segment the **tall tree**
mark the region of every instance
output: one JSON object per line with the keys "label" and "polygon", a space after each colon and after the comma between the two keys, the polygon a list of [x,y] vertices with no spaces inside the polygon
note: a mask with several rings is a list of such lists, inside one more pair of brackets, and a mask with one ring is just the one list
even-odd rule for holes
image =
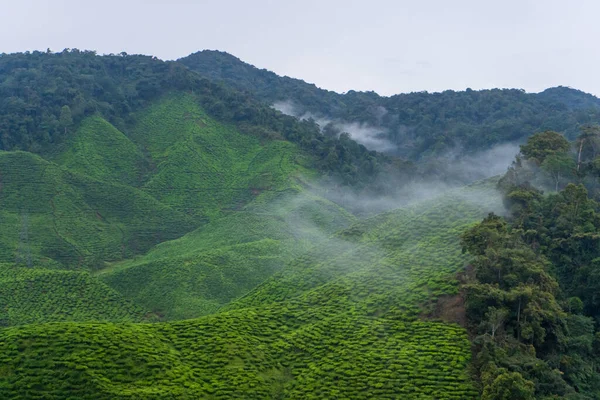
{"label": "tall tree", "polygon": [[564,153],[558,153],[549,155],[546,157],[541,165],[542,169],[549,174],[552,178],[554,182],[555,186],[555,191],[558,192],[561,179],[568,177],[575,168],[574,162],[568,154]]}
{"label": "tall tree", "polygon": [[600,126],[596,125],[588,126],[590,125],[582,127],[582,133],[577,137],[576,144],[578,149],[577,166],[577,172],[580,172],[582,161],[582,155],[585,149],[587,148],[591,154],[590,159],[594,159],[600,146]]}
{"label": "tall tree", "polygon": [[60,126],[65,129],[64,130],[65,135],[66,134],[69,127],[70,128],[73,124],[73,120],[71,110],[69,106],[68,105],[64,105],[61,109],[60,113],[59,122]]}
{"label": "tall tree", "polygon": [[521,154],[527,159],[536,162],[539,166],[544,162],[547,157],[555,154],[566,153],[570,150],[570,144],[566,138],[558,132],[550,131],[546,131],[532,135],[525,144],[521,146]]}

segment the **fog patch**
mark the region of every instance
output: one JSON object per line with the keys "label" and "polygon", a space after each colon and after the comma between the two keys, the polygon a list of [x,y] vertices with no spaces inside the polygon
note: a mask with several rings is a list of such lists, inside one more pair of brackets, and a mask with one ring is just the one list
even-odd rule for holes
{"label": "fog patch", "polygon": [[366,217],[393,210],[407,207],[424,202],[437,199],[443,196],[448,196],[448,202],[453,198],[470,203],[485,210],[485,212],[492,212],[503,215],[505,211],[501,201],[502,196],[496,188],[496,179],[492,182],[479,182],[466,187],[454,185],[441,181],[432,180],[427,182],[410,182],[403,185],[393,192],[385,195],[375,195],[368,193],[355,192],[346,188],[329,189],[320,184],[313,188],[315,192],[359,216]]}
{"label": "fog patch", "polygon": [[[458,146],[417,165],[414,172],[410,171],[402,177],[392,173],[380,173],[375,179],[372,186],[382,188],[378,193],[362,191],[356,191],[329,177],[311,185],[314,193],[336,203],[358,215],[371,215],[403,207],[435,198],[453,191],[464,200],[483,207],[487,204],[491,207],[490,211],[502,214],[504,209],[500,204],[501,195],[489,187],[496,184],[487,184],[487,190],[457,189],[473,183],[505,174],[513,162],[520,149],[518,143],[503,143],[486,150],[471,153],[463,147]],[[397,146],[387,139],[387,132],[381,128],[374,127],[368,124],[338,120],[307,112],[291,100],[275,102],[272,107],[285,114],[304,120],[312,120],[319,125],[322,131],[330,132],[332,126],[339,132],[346,132],[355,140],[370,149],[382,152],[391,152],[398,151]],[[398,133],[408,144],[414,132],[409,127],[401,127]],[[376,110],[376,117],[382,119],[388,111],[382,107]]]}
{"label": "fog patch", "polygon": [[271,107],[281,112],[282,113],[290,116],[299,117],[298,107],[292,102],[290,101],[280,101],[273,103]]}
{"label": "fog patch", "polygon": [[414,176],[398,177],[391,174],[381,173],[372,184],[376,186],[384,187],[383,194],[350,189],[332,179],[322,181],[313,188],[316,193],[359,215],[371,215],[404,207],[446,195],[458,196],[460,199],[481,207],[489,207],[489,211],[499,214],[504,214],[504,208],[501,203],[502,196],[495,188],[498,179],[490,179],[503,175],[511,165],[520,148],[516,143],[498,145],[491,149],[461,157],[457,149],[431,161],[420,171],[415,171]]}
{"label": "fog patch", "polygon": [[446,182],[450,182],[462,184],[473,182],[506,173],[520,150],[519,145],[515,143],[504,143],[496,146],[490,149],[470,154],[459,148],[453,149],[438,157],[433,161],[440,169],[440,174]]}
{"label": "fog patch", "polygon": [[[352,139],[369,149],[381,152],[394,152],[398,147],[387,138],[387,130],[375,127],[365,123],[351,122],[331,118],[304,111],[290,100],[276,102],[271,106],[284,114],[295,117],[301,120],[313,120],[320,128],[322,132],[330,124],[340,133],[348,133]],[[376,116],[380,121],[388,111],[383,107],[379,107],[375,110]]]}

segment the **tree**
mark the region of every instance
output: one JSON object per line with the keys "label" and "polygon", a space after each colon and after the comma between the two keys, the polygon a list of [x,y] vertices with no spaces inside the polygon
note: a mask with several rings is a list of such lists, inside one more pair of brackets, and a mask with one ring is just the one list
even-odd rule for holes
{"label": "tree", "polygon": [[490,307],[486,315],[487,318],[486,323],[490,330],[492,339],[494,339],[497,331],[502,328],[503,325],[507,318],[509,313],[507,309],[502,308]]}
{"label": "tree", "polygon": [[66,135],[68,128],[70,128],[73,124],[73,120],[71,110],[69,106],[68,105],[64,105],[61,109],[59,120],[59,123],[62,128],[64,128],[64,132]]}
{"label": "tree", "polygon": [[582,162],[582,155],[584,151],[587,147],[588,152],[591,153],[589,158],[594,159],[596,155],[598,146],[600,145],[600,126],[596,125],[591,126],[585,126],[581,128],[582,132],[577,138],[576,143],[578,149],[577,164],[577,171],[579,173]]}
{"label": "tree", "polygon": [[554,182],[555,186],[555,191],[558,192],[561,179],[571,174],[571,172],[575,169],[575,165],[573,160],[568,154],[564,153],[558,153],[550,154],[544,159],[541,165],[542,169],[549,174],[552,178]]}
{"label": "tree", "polygon": [[503,372],[496,377],[491,384],[486,386],[482,396],[482,400],[534,400],[534,383],[524,379],[522,375],[516,372]]}
{"label": "tree", "polygon": [[546,131],[544,132],[536,133],[530,137],[525,145],[521,145],[520,150],[521,154],[527,159],[535,162],[540,166],[548,156],[560,153],[566,153],[570,150],[570,145],[566,138],[559,133],[552,131]]}

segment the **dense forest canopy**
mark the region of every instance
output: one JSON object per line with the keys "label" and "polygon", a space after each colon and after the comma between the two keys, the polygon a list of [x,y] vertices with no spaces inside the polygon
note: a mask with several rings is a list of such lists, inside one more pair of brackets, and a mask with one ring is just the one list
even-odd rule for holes
{"label": "dense forest canopy", "polygon": [[574,89],[563,87],[552,88],[537,94],[527,93],[517,89],[468,90],[460,92],[450,90],[439,93],[419,92],[383,97],[373,92],[350,92],[342,94],[320,89],[301,80],[278,76],[270,71],[258,69],[226,53],[215,51],[202,51],[178,60],[191,69],[210,79],[223,82],[233,87],[251,93],[269,104],[284,101],[293,102],[300,114],[308,113],[338,121],[365,123],[382,129],[385,135],[396,147],[390,152],[414,159],[442,155],[446,152],[458,148],[466,153],[487,148],[499,143],[514,141],[521,142],[533,132],[548,130],[563,132],[572,139],[576,136],[580,125],[600,122],[600,100],[593,96]]}
{"label": "dense forest canopy", "polygon": [[555,398],[591,399],[600,396],[600,370],[597,362],[600,352],[598,285],[600,274],[600,204],[591,197],[598,197],[600,174],[596,168],[600,128],[593,126],[584,128],[573,143],[556,132],[546,131],[530,137],[511,168],[499,183],[509,215],[505,219],[493,214],[462,235],[464,248],[475,257],[470,278],[463,286],[466,298],[467,312],[474,336],[475,366],[480,380],[484,399],[510,399]]}

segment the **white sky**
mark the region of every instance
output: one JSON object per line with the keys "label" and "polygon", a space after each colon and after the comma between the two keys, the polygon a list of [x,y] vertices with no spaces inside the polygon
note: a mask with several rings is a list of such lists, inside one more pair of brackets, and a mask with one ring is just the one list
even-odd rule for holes
{"label": "white sky", "polygon": [[349,90],[373,90],[386,95],[411,91],[502,87],[519,88],[535,92],[557,85],[570,86],[600,96],[600,53],[598,44],[600,37],[600,0],[505,0],[501,1],[473,0],[371,0],[367,1],[345,0],[279,0],[220,0],[102,0],[0,0],[0,52],[73,48],[96,50],[100,53],[139,53],[153,55],[163,59],[175,59],[203,49],[216,49],[226,51],[258,67],[311,82],[321,87],[341,92]]}

